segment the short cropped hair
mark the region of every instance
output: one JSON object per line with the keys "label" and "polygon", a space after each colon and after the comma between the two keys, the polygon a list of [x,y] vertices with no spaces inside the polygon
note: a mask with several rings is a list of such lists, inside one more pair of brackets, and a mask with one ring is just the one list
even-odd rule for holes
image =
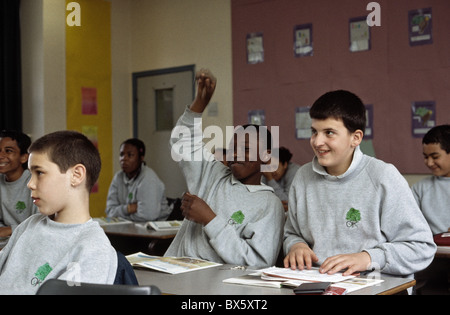
{"label": "short cropped hair", "polygon": [[[20,155],[26,154],[28,153],[28,149],[31,144],[31,140],[29,136],[19,131],[11,130],[4,130],[0,131],[0,138],[4,138],[8,137],[12,139],[13,140],[15,140],[20,150]],[[26,162],[22,164],[22,169],[27,169],[28,167],[28,162]]]}
{"label": "short cropped hair", "polygon": [[434,127],[427,132],[423,138],[422,143],[424,144],[428,144],[439,143],[441,147],[442,150],[446,151],[447,155],[448,154],[450,153],[450,125],[446,124],[448,125],[442,125]]}
{"label": "short cropped hair", "polygon": [[343,90],[338,90],[326,93],[317,99],[310,109],[310,117],[313,119],[324,120],[329,118],[342,119],[344,125],[351,134],[357,130],[365,132],[366,120],[366,109],[360,98],[351,92]]}
{"label": "short cropped hair", "polygon": [[139,139],[135,138],[131,138],[126,140],[120,145],[129,144],[135,146],[138,151],[139,157],[141,157],[145,156],[146,150],[146,148],[144,142]]}
{"label": "short cropped hair", "polygon": [[50,161],[58,165],[61,173],[66,173],[68,169],[78,164],[84,165],[86,169],[86,186],[89,192],[97,181],[101,170],[101,161],[99,152],[92,142],[84,135],[75,131],[58,131],[46,135],[38,139],[32,143],[29,149],[29,153],[45,153],[49,156]]}
{"label": "short cropped hair", "polygon": [[284,147],[280,147],[279,150],[279,160],[282,164],[286,163],[289,163],[293,155],[288,149]]}

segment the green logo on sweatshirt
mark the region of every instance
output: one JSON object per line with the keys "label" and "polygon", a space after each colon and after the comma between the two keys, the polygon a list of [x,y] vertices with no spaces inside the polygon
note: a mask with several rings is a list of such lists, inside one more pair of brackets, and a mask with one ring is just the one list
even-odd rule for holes
{"label": "green logo on sweatshirt", "polygon": [[346,217],[347,222],[346,225],[348,227],[355,227],[357,222],[358,223],[361,219],[361,215],[359,210],[352,208],[347,212]]}
{"label": "green logo on sweatshirt", "polygon": [[15,208],[17,213],[20,214],[26,209],[26,205],[25,202],[21,201],[18,201],[16,204]]}
{"label": "green logo on sweatshirt", "polygon": [[34,286],[36,286],[42,283],[51,271],[53,270],[49,263],[45,263],[44,265],[40,266],[34,275],[36,276],[33,279],[32,277],[31,284]]}
{"label": "green logo on sweatshirt", "polygon": [[229,221],[227,222],[231,225],[240,224],[242,224],[245,218],[245,216],[240,210],[235,212],[234,212],[231,217]]}

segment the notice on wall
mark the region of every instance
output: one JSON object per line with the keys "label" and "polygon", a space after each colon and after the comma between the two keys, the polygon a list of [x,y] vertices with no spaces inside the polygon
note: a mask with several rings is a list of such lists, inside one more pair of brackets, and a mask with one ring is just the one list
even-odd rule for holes
{"label": "notice on wall", "polygon": [[364,135],[364,140],[373,139],[374,135],[373,120],[373,105],[371,104],[367,104],[369,105],[365,105],[366,111],[366,125]]}
{"label": "notice on wall", "polygon": [[428,44],[432,44],[433,40],[432,35],[432,8],[426,8],[424,9],[416,10],[412,10],[408,12],[409,34],[409,38],[410,46],[414,46]]}
{"label": "notice on wall", "polygon": [[413,137],[421,138],[432,128],[436,126],[436,105],[434,101],[421,101],[417,102],[412,102],[412,133]]}
{"label": "notice on wall", "polygon": [[82,104],[82,114],[85,115],[97,115],[98,113],[97,96],[97,90],[96,88],[88,87],[82,87],[81,90],[82,98],[81,96]]}
{"label": "notice on wall", "polygon": [[371,46],[370,33],[370,28],[367,23],[367,17],[362,17],[358,18],[353,18],[349,20],[350,44],[350,52],[357,52],[370,50]]}
{"label": "notice on wall", "polygon": [[250,110],[248,113],[248,123],[251,124],[256,125],[265,126],[265,111],[263,110]]}
{"label": "notice on wall", "polygon": [[297,57],[309,56],[313,56],[313,51],[312,28],[312,24],[306,24],[302,25],[298,25],[294,27],[294,55]]}
{"label": "notice on wall", "polygon": [[311,123],[312,125],[311,119],[309,113],[310,108],[308,107],[297,107],[296,110],[295,117],[296,139],[302,140],[303,139],[310,139],[311,135]]}
{"label": "notice on wall", "polygon": [[264,62],[264,54],[263,37],[263,33],[252,33],[247,35],[247,60],[248,64],[255,64]]}

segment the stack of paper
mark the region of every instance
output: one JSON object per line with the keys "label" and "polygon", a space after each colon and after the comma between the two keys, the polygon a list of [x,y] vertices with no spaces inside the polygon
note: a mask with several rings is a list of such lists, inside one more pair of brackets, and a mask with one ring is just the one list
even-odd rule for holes
{"label": "stack of paper", "polygon": [[222,282],[228,283],[279,288],[285,287],[290,288],[295,288],[303,283],[322,282],[329,282],[334,283],[325,292],[326,295],[341,295],[383,282],[383,280],[368,278],[360,278],[355,275],[343,276],[342,273],[338,273],[331,275],[320,273],[318,268],[313,268],[310,270],[294,270],[287,268],[270,267],[272,268],[261,269],[249,275],[226,279]]}

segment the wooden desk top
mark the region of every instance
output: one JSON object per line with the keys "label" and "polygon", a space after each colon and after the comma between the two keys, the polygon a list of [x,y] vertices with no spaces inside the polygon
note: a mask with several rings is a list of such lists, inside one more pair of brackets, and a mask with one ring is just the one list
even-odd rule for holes
{"label": "wooden desk top", "polygon": [[[293,290],[285,288],[274,288],[223,283],[224,279],[245,275],[254,272],[254,270],[239,270],[231,269],[232,265],[224,265],[216,267],[174,275],[147,269],[135,269],[135,273],[140,285],[155,285],[164,293],[168,294],[185,295],[293,295]],[[349,293],[349,295],[389,295],[401,292],[415,285],[415,280],[398,277],[394,277],[381,274],[381,277],[384,281],[378,285],[373,286]]]}
{"label": "wooden desk top", "polygon": [[175,237],[176,232],[172,231],[158,231],[147,229],[144,225],[144,223],[123,223],[119,224],[115,224],[103,225],[101,226],[104,230],[107,235],[113,235],[131,237],[137,237],[153,239],[170,239]]}

